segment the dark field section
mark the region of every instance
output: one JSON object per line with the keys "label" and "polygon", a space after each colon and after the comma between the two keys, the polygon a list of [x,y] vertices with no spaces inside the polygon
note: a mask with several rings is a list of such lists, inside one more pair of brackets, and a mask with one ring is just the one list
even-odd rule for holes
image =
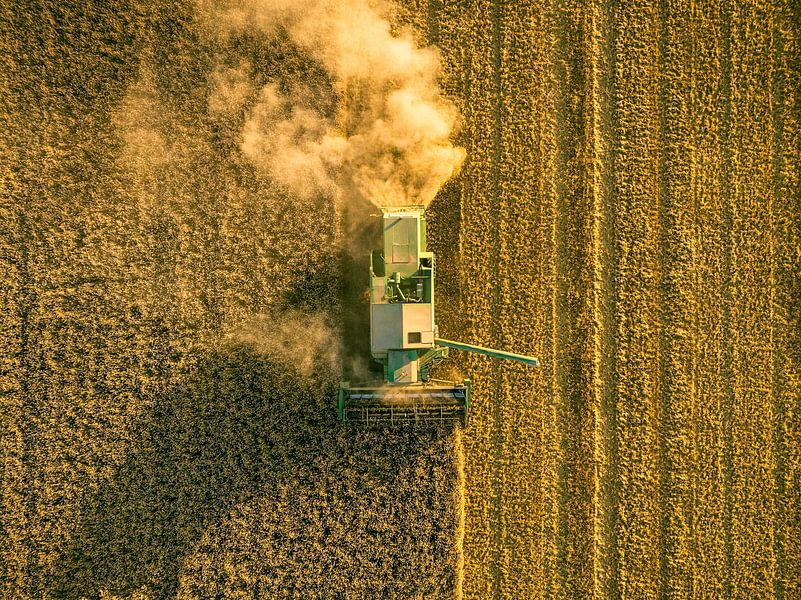
{"label": "dark field section", "polygon": [[[0,252],[0,440],[3,466],[0,523],[0,594],[3,598],[84,597],[238,597],[280,598],[452,597],[456,586],[457,443],[451,432],[356,432],[338,428],[334,407],[341,365],[342,330],[350,331],[365,319],[343,311],[343,302],[362,302],[364,275],[353,286],[356,263],[339,239],[340,219],[330,198],[301,203],[282,194],[241,156],[238,136],[254,91],[268,81],[315,80],[325,74],[289,44],[246,34],[219,45],[203,34],[193,3],[0,3],[0,102],[2,177]],[[252,84],[229,102],[212,100],[220,74],[242,72]],[[351,334],[344,344],[348,352],[360,349]]]}

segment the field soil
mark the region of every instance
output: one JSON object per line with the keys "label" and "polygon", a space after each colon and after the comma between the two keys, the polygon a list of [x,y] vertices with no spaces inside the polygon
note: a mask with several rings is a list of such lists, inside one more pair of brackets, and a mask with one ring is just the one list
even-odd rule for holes
{"label": "field soil", "polygon": [[[352,430],[338,427],[334,406],[340,374],[357,372],[365,347],[364,257],[346,237],[352,224],[341,198],[297,201],[256,171],[240,151],[242,126],[261,86],[277,78],[304,78],[325,88],[325,74],[290,43],[249,32],[221,44],[204,30],[203,2],[14,2],[0,1],[0,370],[0,596],[7,598],[602,598],[801,598],[801,60],[801,6],[789,0],[768,2],[647,3],[411,0],[393,5],[392,24],[441,49],[443,90],[463,115],[456,142],[467,150],[467,162],[429,206],[429,246],[438,256],[438,324],[443,337],[537,355],[540,369],[455,352],[445,371],[473,379],[473,411],[469,429]],[[347,111],[345,98],[331,98],[332,110]]]}

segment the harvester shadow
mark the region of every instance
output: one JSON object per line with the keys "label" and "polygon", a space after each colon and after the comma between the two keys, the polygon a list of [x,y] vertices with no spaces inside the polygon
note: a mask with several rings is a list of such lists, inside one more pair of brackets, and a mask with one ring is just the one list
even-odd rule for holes
{"label": "harvester shadow", "polygon": [[[341,333],[341,357],[342,377],[346,380],[382,379],[383,371],[381,365],[370,359],[369,275],[371,250],[381,246],[381,225],[378,208],[355,197],[343,218],[343,227],[349,233],[344,245],[337,249],[335,256],[324,255],[306,265],[303,277],[288,291],[283,299],[284,305],[290,309],[326,315]],[[338,294],[338,298],[333,298],[331,294]]]}
{"label": "harvester shadow", "polygon": [[342,249],[340,257],[340,304],[342,312],[340,317],[343,351],[342,377],[347,380],[356,380],[370,378],[368,370],[372,369],[374,377],[382,378],[383,371],[379,365],[370,359],[370,318],[369,314],[370,272],[370,255],[373,250],[382,246],[382,227],[378,209],[364,200],[359,201],[357,196],[349,205],[343,217],[343,224],[346,234],[347,246]]}
{"label": "harvester shadow", "polygon": [[[54,565],[47,592],[53,597],[96,598],[104,591],[124,595],[143,588],[160,598],[176,597],[183,564],[208,532],[218,526],[238,504],[279,497],[289,486],[300,498],[335,495],[339,473],[353,472],[351,434],[338,428],[331,400],[336,394],[334,377],[310,377],[245,345],[234,345],[203,358],[184,380],[162,393],[132,433],[132,450],[103,487],[87,494],[72,540]],[[388,452],[380,435],[359,437],[360,451],[373,459],[360,473],[374,485],[391,487],[401,468],[426,446],[426,438],[409,437],[402,459]],[[290,555],[304,543],[303,535],[317,536],[310,545],[326,547],[318,527],[313,531],[299,531],[300,538],[282,550]],[[325,515],[325,529],[342,522],[342,514]],[[262,536],[272,536],[270,523],[260,525]],[[342,568],[347,565],[330,564],[330,568]],[[334,473],[327,480],[319,474]],[[333,560],[327,553],[320,560]]]}

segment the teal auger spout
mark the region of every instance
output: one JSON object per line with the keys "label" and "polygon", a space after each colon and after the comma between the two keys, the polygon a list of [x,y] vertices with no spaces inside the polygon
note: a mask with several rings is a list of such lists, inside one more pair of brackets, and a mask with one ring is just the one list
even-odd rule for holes
{"label": "teal auger spout", "polygon": [[530,356],[469,344],[439,338],[435,338],[435,344],[455,349],[518,362],[535,367],[541,366],[537,358]]}

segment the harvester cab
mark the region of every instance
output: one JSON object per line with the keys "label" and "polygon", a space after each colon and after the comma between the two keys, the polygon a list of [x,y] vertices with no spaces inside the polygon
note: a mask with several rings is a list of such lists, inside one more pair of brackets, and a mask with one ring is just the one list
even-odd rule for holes
{"label": "harvester cab", "polygon": [[339,389],[338,410],[340,421],[370,424],[435,423],[457,422],[467,425],[470,409],[470,381],[449,382],[430,379],[431,367],[446,356],[451,348],[517,361],[533,366],[540,365],[536,358],[439,338],[435,321],[434,277],[435,273],[434,255],[426,250],[425,216],[423,207],[413,206],[382,211],[383,248],[372,251],[370,263],[370,332],[371,354],[376,361],[383,365],[384,379],[376,385],[363,384],[351,387],[350,382],[342,382]]}

